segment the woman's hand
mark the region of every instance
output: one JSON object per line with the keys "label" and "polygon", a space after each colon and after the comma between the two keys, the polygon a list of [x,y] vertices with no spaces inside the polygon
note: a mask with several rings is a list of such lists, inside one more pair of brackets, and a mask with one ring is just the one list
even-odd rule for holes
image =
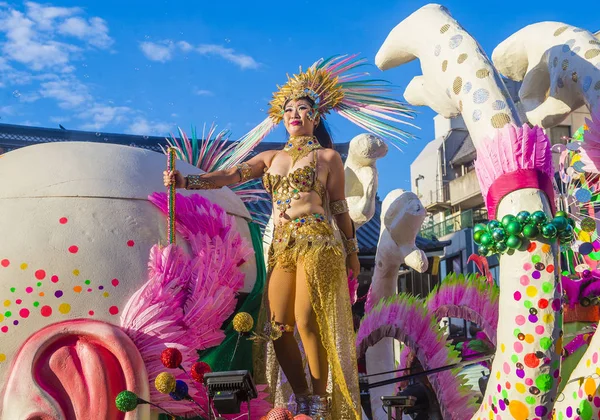
{"label": "woman's hand", "polygon": [[350,254],[347,257],[346,263],[349,276],[351,272],[353,277],[353,278],[357,279],[360,272],[360,264],[358,256],[358,253],[355,252]]}
{"label": "woman's hand", "polygon": [[174,183],[176,188],[185,188],[185,179],[178,170],[173,171],[163,171],[163,180],[165,187],[169,187],[170,185]]}

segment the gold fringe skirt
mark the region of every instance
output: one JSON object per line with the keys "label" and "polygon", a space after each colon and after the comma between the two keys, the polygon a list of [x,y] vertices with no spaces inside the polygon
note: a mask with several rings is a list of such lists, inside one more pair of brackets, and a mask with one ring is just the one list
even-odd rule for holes
{"label": "gold fringe skirt", "polygon": [[[272,243],[269,252],[269,274],[276,265],[284,269],[295,270],[299,262],[303,264],[309,288],[311,303],[317,319],[323,344],[326,349],[329,367],[328,391],[332,397],[332,420],[361,420],[357,364],[355,348],[355,337],[347,279],[345,256],[340,242],[336,239],[332,225],[322,215],[312,214],[275,227]],[[286,407],[292,400],[292,391],[279,368],[271,342],[259,341],[255,350],[255,378],[258,383],[265,383],[269,385],[274,405]],[[271,325],[268,310],[268,279],[263,298],[263,303],[258,321],[258,328],[264,327],[265,336],[270,336]]]}

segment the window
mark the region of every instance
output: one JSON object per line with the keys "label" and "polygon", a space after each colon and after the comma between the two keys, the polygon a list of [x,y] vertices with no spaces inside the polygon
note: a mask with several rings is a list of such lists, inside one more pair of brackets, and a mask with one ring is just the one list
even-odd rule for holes
{"label": "window", "polygon": [[559,144],[566,144],[567,142],[566,138],[571,138],[571,126],[563,126],[559,125],[551,128],[547,131],[552,145]]}

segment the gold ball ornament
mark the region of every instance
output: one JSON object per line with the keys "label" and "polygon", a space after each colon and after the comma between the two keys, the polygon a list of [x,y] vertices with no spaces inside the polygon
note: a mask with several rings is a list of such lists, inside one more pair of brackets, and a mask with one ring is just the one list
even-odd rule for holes
{"label": "gold ball ornament", "polygon": [[170,373],[166,372],[162,372],[156,377],[155,382],[155,387],[160,393],[164,394],[168,394],[176,390],[176,380],[174,376]]}
{"label": "gold ball ornament", "polygon": [[233,320],[233,327],[236,332],[241,333],[246,333],[251,331],[254,325],[254,321],[252,317],[249,313],[245,312],[241,312],[236,314]]}

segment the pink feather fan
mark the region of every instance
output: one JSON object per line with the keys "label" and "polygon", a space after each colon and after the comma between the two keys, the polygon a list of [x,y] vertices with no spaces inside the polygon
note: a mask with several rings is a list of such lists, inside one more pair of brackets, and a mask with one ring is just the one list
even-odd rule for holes
{"label": "pink feather fan", "polygon": [[[231,315],[235,309],[237,292],[244,286],[244,275],[239,266],[253,255],[252,248],[235,229],[235,220],[217,205],[198,195],[186,197],[177,194],[177,228],[190,246],[191,255],[176,245],[161,246],[155,245],[150,252],[148,281],[132,295],[121,314],[121,326],[135,343],[144,359],[150,383],[151,401],[176,414],[198,414],[193,404],[173,401],[169,396],[159,393],[154,386],[156,375],[166,370],[160,360],[160,354],[166,347],[176,347],[183,353],[183,366],[189,368],[197,359],[197,350],[209,348],[220,344],[224,337],[221,326]],[[201,406],[207,407],[206,393],[201,384],[194,383],[183,373],[171,372],[197,388],[190,388],[190,393]],[[258,400],[253,401],[254,418],[258,419],[270,408],[264,399],[266,394],[261,392]],[[148,199],[165,214],[167,210],[167,196],[163,193],[154,193]]]}

